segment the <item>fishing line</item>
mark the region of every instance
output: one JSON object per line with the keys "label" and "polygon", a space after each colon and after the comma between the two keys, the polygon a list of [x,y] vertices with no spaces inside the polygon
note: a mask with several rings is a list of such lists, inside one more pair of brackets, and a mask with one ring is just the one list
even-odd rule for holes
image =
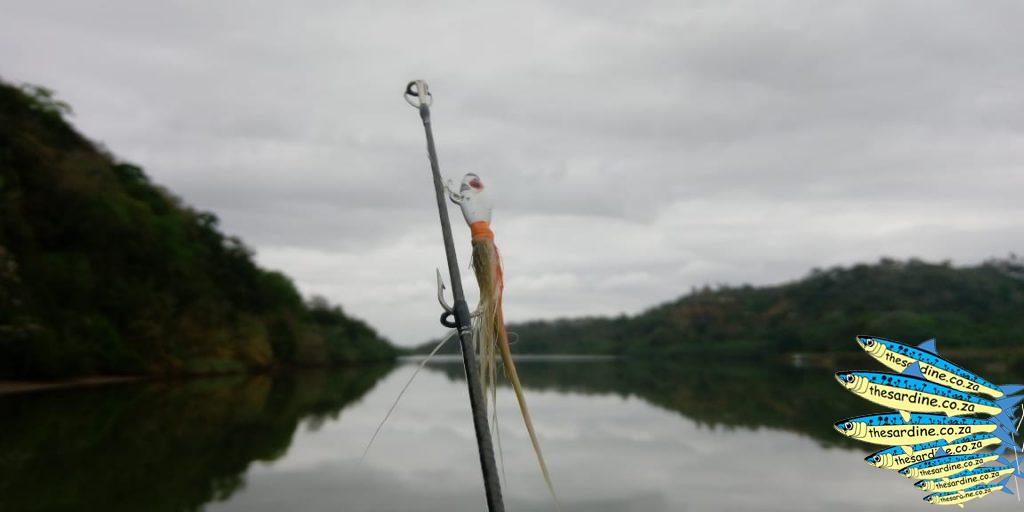
{"label": "fishing line", "polygon": [[393,412],[404,394],[418,374],[434,355],[453,337],[458,333],[453,329],[448,333],[428,355],[420,363],[398,394],[393,403],[377,427],[359,459],[359,464],[362,464],[372,445],[382,428]]}

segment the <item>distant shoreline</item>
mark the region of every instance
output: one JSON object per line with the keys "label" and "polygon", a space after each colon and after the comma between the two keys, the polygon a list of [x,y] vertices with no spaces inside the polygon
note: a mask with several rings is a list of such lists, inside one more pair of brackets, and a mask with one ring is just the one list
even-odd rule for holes
{"label": "distant shoreline", "polygon": [[[70,388],[88,387],[148,380],[164,380],[166,376],[152,375],[105,376],[97,376],[51,380],[0,380],[0,396],[11,394]],[[850,351],[841,352],[801,352],[781,354],[771,359],[777,363],[801,367],[833,368],[839,365],[860,363],[862,351]],[[966,362],[970,366],[984,366],[986,370],[1005,369],[1009,363],[1007,356],[1022,355],[1017,351],[991,350],[961,350],[948,351],[942,355]],[[514,354],[514,359],[519,362],[591,362],[628,361],[645,358],[635,358],[612,355],[592,354]],[[462,356],[450,354],[436,354],[428,364],[462,364]],[[260,373],[275,373],[279,371],[313,369],[319,370],[347,367],[343,365],[339,366],[276,367]],[[421,363],[426,354],[410,354],[396,358],[396,363]],[[252,372],[218,373],[178,375],[172,378],[197,378],[233,375]],[[377,364],[381,362],[367,362],[357,366]]]}
{"label": "distant shoreline", "polygon": [[125,375],[96,375],[83,377],[59,378],[48,380],[6,380],[0,379],[0,396],[8,394],[24,393],[69,388],[76,388],[145,381],[158,382],[165,382],[207,378],[229,377],[243,375],[270,375],[295,371],[321,371],[359,366],[394,365],[396,360],[368,361],[352,364],[320,365],[282,365],[243,371],[213,372],[203,373],[164,373]]}
{"label": "distant shoreline", "polygon": [[[513,359],[518,362],[575,362],[598,361],[609,361],[622,359],[620,356],[610,355],[568,354],[514,354]],[[441,364],[454,363],[462,363],[462,356],[450,354],[437,354],[431,358],[430,363],[437,363]],[[399,357],[398,362],[422,362],[426,355],[422,354],[414,354]]]}
{"label": "distant shoreline", "polygon": [[[105,375],[65,379],[45,380],[0,380],[0,396],[11,394],[26,393],[59,389],[89,387],[146,380],[166,380],[159,375],[106,376]],[[618,356],[602,355],[542,354],[523,354],[514,356],[516,361],[531,362],[560,361],[564,362],[599,361],[608,361],[618,359]],[[319,370],[347,367],[346,366],[323,366],[275,368],[265,372],[239,372],[179,375],[173,378],[194,378],[213,377],[251,373],[273,373],[284,370],[301,370],[310,369]],[[445,364],[462,362],[461,355],[435,355],[430,363]],[[425,355],[410,355],[397,358],[397,362],[421,362]],[[381,364],[380,362],[367,362],[366,365]]]}
{"label": "distant shoreline", "polygon": [[31,392],[56,389],[78,387],[96,386],[142,380],[147,377],[141,376],[95,376],[74,379],[45,381],[0,381],[0,395]]}

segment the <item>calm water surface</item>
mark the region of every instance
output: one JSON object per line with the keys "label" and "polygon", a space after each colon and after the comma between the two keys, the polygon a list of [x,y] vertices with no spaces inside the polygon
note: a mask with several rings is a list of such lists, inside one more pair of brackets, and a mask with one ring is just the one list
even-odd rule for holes
{"label": "calm water surface", "polygon": [[[0,396],[0,510],[417,511],[476,511],[485,509],[462,368],[455,361],[430,365],[421,373],[362,465],[357,460],[380,418],[416,366],[412,364],[287,375],[134,384]],[[718,363],[713,367],[615,361],[560,361],[522,361],[520,371],[564,511],[786,510],[791,511],[931,510],[911,481],[895,473],[868,467],[862,460],[872,447],[842,439],[830,426],[839,419],[880,410],[846,392],[833,381],[832,369]],[[509,388],[498,390],[500,434],[504,457],[505,495],[509,511],[553,510]],[[970,510],[991,511],[1019,507],[1016,497],[999,494],[968,504]],[[1015,376],[974,365],[997,382],[1010,382]]]}

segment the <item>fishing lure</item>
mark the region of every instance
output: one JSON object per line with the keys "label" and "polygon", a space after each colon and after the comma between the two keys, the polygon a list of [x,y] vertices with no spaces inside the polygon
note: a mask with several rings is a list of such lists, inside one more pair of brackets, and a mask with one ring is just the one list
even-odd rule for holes
{"label": "fishing lure", "polygon": [[990,416],[1000,416],[1005,409],[1012,408],[1024,400],[1024,396],[1000,398],[993,402],[949,387],[937,384],[923,378],[914,376],[919,363],[915,362],[902,374],[856,371],[839,372],[835,374],[837,381],[848,390],[874,403],[901,411],[928,413],[941,413],[951,416],[982,414]]}
{"label": "fishing lure", "polygon": [[992,433],[1004,443],[1011,446],[1015,444],[1011,436],[997,424],[987,419],[983,419],[959,416],[953,417],[942,415],[915,413],[904,413],[899,413],[866,415],[843,420],[834,424],[834,428],[844,435],[864,442],[888,446],[904,446],[927,443],[942,440],[949,442],[969,435]]}
{"label": "fishing lure", "polygon": [[992,461],[996,461],[1001,464],[1008,465],[1009,463],[999,455],[992,453],[980,453],[961,455],[946,455],[937,452],[935,458],[908,466],[898,471],[902,475],[909,478],[922,479],[934,479],[948,477],[985,464]]}
{"label": "fishing lure", "polygon": [[913,484],[920,490],[935,492],[952,492],[961,491],[976,485],[989,484],[1000,479],[1011,475],[1024,476],[1012,466],[1003,466],[981,467],[961,472],[944,478],[921,480]]}
{"label": "fishing lure", "polygon": [[950,441],[942,440],[906,446],[895,446],[883,449],[869,455],[864,459],[868,464],[882,469],[897,470],[915,463],[933,458],[940,447],[948,455],[957,455],[975,453],[987,447],[998,447],[995,453],[1000,453],[1013,448],[1002,444],[999,438],[991,434],[975,434]]}
{"label": "fishing lure", "polygon": [[890,340],[868,336],[856,336],[857,343],[871,356],[893,371],[902,372],[915,362],[919,363],[924,379],[968,393],[983,394],[996,399],[1024,391],[1024,385],[1011,384],[1003,385],[996,385],[973,373],[939,356],[934,338],[926,341],[914,347]]}
{"label": "fishing lure", "polygon": [[968,501],[986,496],[994,492],[999,491],[1010,495],[1014,493],[1004,485],[1010,479],[1008,477],[997,484],[987,484],[977,485],[958,492],[941,492],[930,494],[924,497],[923,500],[931,504],[940,505],[957,505],[961,508],[964,508],[963,503]]}
{"label": "fishing lure", "polygon": [[457,193],[449,189],[450,200],[459,205],[471,231],[472,253],[472,265],[478,282],[480,293],[479,304],[473,320],[474,343],[478,353],[481,380],[492,411],[495,406],[497,379],[497,360],[501,359],[505,375],[514,390],[527,431],[545,482],[558,508],[558,501],[531,418],[525,397],[512,357],[502,309],[503,282],[503,270],[499,253],[494,241],[494,234],[490,227],[492,204],[479,177],[473,173],[468,173],[464,177]]}

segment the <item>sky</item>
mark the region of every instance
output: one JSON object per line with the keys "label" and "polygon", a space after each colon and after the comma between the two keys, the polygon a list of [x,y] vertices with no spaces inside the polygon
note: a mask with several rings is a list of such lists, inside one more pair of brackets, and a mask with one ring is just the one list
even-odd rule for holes
{"label": "sky", "polygon": [[[819,267],[910,257],[970,264],[1022,250],[1024,171],[1024,4],[1017,2],[894,2],[566,1],[471,2],[299,1],[187,2],[0,0],[0,78],[49,86],[74,108],[73,125],[121,159],[137,164],[192,206],[218,214],[223,230],[248,242],[261,265],[289,274],[305,295],[324,295],[402,346],[440,336],[434,270],[445,266],[421,122],[400,95],[409,79],[426,78],[434,94],[433,120],[442,172],[457,182],[466,171],[480,174],[496,204],[492,226],[506,266],[506,316],[509,320],[635,313],[704,285],[785,283]],[[469,237],[457,209],[452,209],[456,237],[471,303],[476,295],[468,265]]]}

